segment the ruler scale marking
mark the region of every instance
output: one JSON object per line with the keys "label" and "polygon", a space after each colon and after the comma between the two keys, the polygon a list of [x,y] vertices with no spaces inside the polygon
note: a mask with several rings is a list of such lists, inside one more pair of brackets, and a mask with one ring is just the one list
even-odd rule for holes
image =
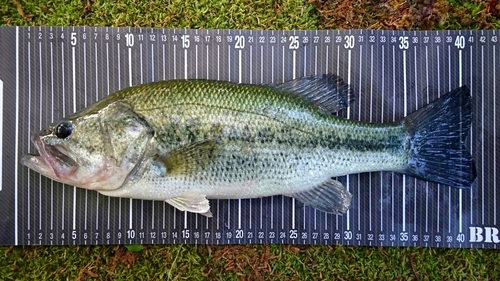
{"label": "ruler scale marking", "polygon": [[[42,118],[43,118],[42,114],[43,110],[42,111],[43,105],[43,82],[42,57],[42,43],[40,40],[38,46],[38,50],[39,58],[38,56],[39,74],[39,84],[40,82],[39,89],[39,126],[38,130],[42,130]],[[42,206],[42,179],[41,174],[38,178],[38,195],[39,203],[38,201],[39,206]],[[41,230],[42,228],[42,208],[38,208],[38,229]],[[39,26],[39,32],[41,32],[41,28]]]}
{"label": "ruler scale marking", "polygon": [[[407,69],[406,56],[407,52],[405,48],[402,53],[403,57],[402,63],[403,73],[403,97],[404,95],[403,116],[406,117],[407,115],[407,98],[408,94],[407,87]],[[403,175],[402,180],[402,231],[405,232],[406,230],[406,177],[407,176]]]}
{"label": "ruler scale marking", "polygon": [[[374,48],[372,44],[370,47],[370,103],[369,118],[369,122],[373,122],[373,63],[374,59],[373,52]],[[371,188],[369,190],[368,210],[369,214],[369,232],[373,232],[372,225],[372,219],[373,221],[372,214],[372,188]],[[370,188],[372,186],[372,177],[373,173],[370,173],[369,182],[369,184]],[[375,36],[373,34],[373,29],[371,32],[371,36]],[[370,247],[372,242],[370,240]]]}
{"label": "ruler scale marking", "polygon": [[[417,84],[418,86],[418,81],[417,68],[418,64],[417,55],[417,47],[415,44],[414,49],[414,56],[413,60],[414,64],[414,73],[415,93],[414,91],[415,97],[415,108],[412,110],[418,110],[418,92],[419,90]],[[414,224],[413,233],[417,233],[417,223],[416,225],[417,219],[417,179],[414,179],[413,183],[414,185],[414,197],[413,207],[414,205],[413,212],[413,220]],[[420,38],[415,36],[417,36],[416,32],[414,32],[414,36],[420,40]],[[414,243],[414,247],[416,245],[415,241]]]}
{"label": "ruler scale marking", "polygon": [[[356,231],[361,232],[361,180],[361,176],[358,172],[357,177],[357,192],[358,204],[357,219],[357,223],[358,227]],[[362,112],[361,108],[362,102],[362,91],[361,93],[362,85],[362,72],[360,72],[359,82],[358,87],[358,94],[359,98],[358,103],[358,120],[361,121],[362,116],[361,112]],[[363,64],[362,66],[363,58],[362,60],[363,54],[363,45],[360,45],[359,56],[359,69],[363,69]],[[360,240],[358,240],[358,245],[360,242]]]}
{"label": "ruler scale marking", "polygon": [[[473,44],[471,44],[470,47],[470,74],[469,72],[470,82],[469,80],[470,85],[469,85],[471,89],[474,89],[473,80],[473,66],[472,68],[473,62]],[[475,200],[472,200],[474,194],[473,192],[473,188],[471,188],[470,191],[470,199],[471,197],[470,204],[470,225],[472,225],[474,220],[473,205],[474,207],[473,202]],[[474,139],[473,135],[474,125],[472,121],[471,123],[470,142],[470,146],[472,149]],[[472,30],[469,35],[472,39],[473,37]],[[471,94],[474,99],[474,94],[472,90]],[[474,185],[477,186],[477,185],[478,184]]]}
{"label": "ruler scale marking", "polygon": [[[496,166],[497,160],[496,156],[497,146],[496,142],[497,140],[496,127],[498,126],[494,123],[493,128],[493,171],[497,171]],[[497,93],[496,83],[497,78],[496,73],[496,68],[493,68],[493,75],[494,79],[493,84],[493,93]],[[493,204],[493,225],[497,225],[497,211],[496,204]],[[496,123],[496,107],[494,102],[492,103],[493,107],[493,119]],[[494,44],[493,49],[493,57],[492,61],[497,63],[496,58],[496,47]],[[493,174],[493,186],[497,186],[497,178],[498,174],[496,172],[494,176]],[[497,202],[496,195],[496,188],[494,188],[493,191],[493,202]]]}
{"label": "ruler scale marking", "polygon": [[[76,110],[76,67],[75,50],[75,46],[71,47],[72,69],[72,88],[73,104],[72,113],[77,111]],[[73,198],[72,207],[72,230],[76,229],[76,199],[77,201],[76,195],[77,191],[76,186],[73,186],[73,195],[72,200]],[[74,31],[74,26],[73,29]],[[72,35],[74,34],[73,32]]]}
{"label": "ruler scale marking", "polygon": [[[426,44],[425,49],[425,61],[426,69],[425,67],[426,89],[426,95],[427,101],[426,99],[426,104],[428,104],[429,100],[429,66],[428,51],[428,47]],[[425,233],[428,233],[429,210],[429,183],[426,183],[425,192]],[[427,31],[426,30],[424,34],[427,38]],[[427,246],[427,241],[425,245]]]}
{"label": "ruler scale marking", "polygon": [[[87,107],[87,59],[86,55],[87,51],[86,43],[84,40],[83,45],[83,71],[84,99],[84,106]],[[84,203],[84,229],[86,232],[87,228],[87,217],[88,207],[87,209],[88,203],[88,190],[85,190]],[[75,224],[75,228],[76,230],[76,226]]]}
{"label": "ruler scale marking", "polygon": [[[451,188],[452,187],[448,186],[448,233],[452,232],[451,231],[451,219],[452,215],[451,206],[451,196],[452,198]],[[452,81],[451,76],[452,78],[451,61],[451,47],[452,46],[448,45],[448,77],[449,75],[448,84],[448,91],[451,91],[452,87],[451,83]],[[449,32],[448,30],[448,36],[449,34],[450,30]]]}
{"label": "ruler scale marking", "polygon": [[[439,233],[440,231],[440,184],[438,184],[437,187],[437,197],[436,222],[436,233]],[[441,92],[440,81],[440,73],[441,75],[440,66],[440,50],[439,45],[436,46],[437,64],[437,87],[438,97],[439,97]]]}
{"label": "ruler scale marking", "polygon": [[[383,193],[383,178],[384,172],[380,172],[380,232],[384,232],[384,226],[383,222],[384,222],[383,210],[384,210],[383,206],[383,202],[382,198],[384,198]],[[382,60],[380,61],[382,62],[381,81],[382,86],[381,87],[381,99],[384,100],[385,78],[385,46],[386,45],[382,44],[381,53]],[[380,109],[381,111],[381,123],[385,122],[384,121],[384,105],[383,103]],[[379,240],[383,240],[381,239],[379,238]],[[379,37],[382,38],[384,37]]]}
{"label": "ruler scale marking", "polygon": [[[484,82],[484,47],[485,46],[481,45],[481,124],[484,124],[484,91],[485,87]],[[481,172],[481,207],[482,215],[481,224],[485,224],[485,204],[484,181],[484,158],[482,158],[482,163],[481,167],[483,167],[482,171]],[[484,126],[482,126],[481,129],[481,141],[484,142]],[[482,144],[481,147],[481,154],[484,155],[484,144]]]}
{"label": "ruler scale marking", "polygon": [[[28,129],[27,127],[28,132],[28,136],[31,136],[31,126],[30,122],[31,118],[31,42],[29,41],[27,42],[28,62]],[[31,193],[28,189],[27,198],[27,229],[29,233],[31,229]],[[28,179],[28,187],[31,186],[31,181],[29,176]],[[30,142],[27,142],[28,147],[28,151],[30,147]],[[28,176],[30,172],[31,171],[28,171]]]}

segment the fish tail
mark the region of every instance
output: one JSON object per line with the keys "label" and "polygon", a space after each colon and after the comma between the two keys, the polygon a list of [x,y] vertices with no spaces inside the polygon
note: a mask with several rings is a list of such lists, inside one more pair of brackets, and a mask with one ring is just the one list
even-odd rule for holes
{"label": "fish tail", "polygon": [[403,122],[410,134],[410,151],[407,169],[404,173],[418,178],[459,188],[470,188],[477,176],[474,161],[465,144],[467,136],[471,126],[471,99],[470,92],[467,86],[463,86],[448,93],[432,103],[406,117]]}

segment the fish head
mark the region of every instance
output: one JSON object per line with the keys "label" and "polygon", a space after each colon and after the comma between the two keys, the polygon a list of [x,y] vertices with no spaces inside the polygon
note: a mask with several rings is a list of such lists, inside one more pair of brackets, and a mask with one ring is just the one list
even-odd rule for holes
{"label": "fish head", "polygon": [[151,140],[154,132],[147,122],[129,107],[122,103],[117,102],[98,107],[89,108],[53,124],[32,137],[32,141],[38,153],[25,155],[20,162],[27,167],[51,179],[67,184],[89,189],[105,191],[118,189],[126,183],[135,173],[149,150]]}

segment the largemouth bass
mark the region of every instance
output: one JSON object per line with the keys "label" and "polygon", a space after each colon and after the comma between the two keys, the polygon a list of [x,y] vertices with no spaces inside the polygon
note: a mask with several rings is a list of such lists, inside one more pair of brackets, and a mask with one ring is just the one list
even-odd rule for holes
{"label": "largemouth bass", "polygon": [[470,188],[476,177],[475,163],[464,144],[471,122],[471,97],[466,86],[452,91],[396,123],[386,124],[364,123],[337,117],[332,114],[347,107],[354,98],[352,89],[335,75],[320,75],[293,80],[279,85],[251,85],[202,80],[179,80],[156,82],[124,89],[44,129],[31,139],[40,155],[25,155],[21,161],[24,165],[51,179],[71,185],[96,191],[109,196],[165,201],[178,209],[211,216],[209,198],[226,199],[255,198],[282,194],[293,197],[305,204],[328,213],[345,213],[350,205],[351,195],[340,182],[331,178],[353,173],[376,171],[393,171],[458,188]]}

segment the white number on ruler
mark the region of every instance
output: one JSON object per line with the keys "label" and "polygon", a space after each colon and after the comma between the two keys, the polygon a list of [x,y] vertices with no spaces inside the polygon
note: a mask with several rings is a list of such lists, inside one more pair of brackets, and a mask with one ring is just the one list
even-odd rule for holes
{"label": "white number on ruler", "polygon": [[347,49],[351,49],[353,48],[355,43],[355,39],[353,35],[346,35],[344,38],[345,42],[344,47]]}
{"label": "white number on ruler", "polygon": [[189,48],[190,44],[189,35],[182,35],[181,37],[182,43],[182,47],[186,49]]}
{"label": "white number on ruler", "polygon": [[235,46],[236,49],[243,49],[245,45],[245,39],[243,35],[236,35],[235,38],[236,41]]}
{"label": "white number on ruler", "polygon": [[455,45],[458,49],[464,49],[465,47],[465,37],[463,36],[457,36],[455,42],[454,46]]}
{"label": "white number on ruler", "polygon": [[125,231],[127,232],[127,238],[130,239],[134,239],[135,237],[135,230],[132,229],[130,230]]}
{"label": "white number on ruler", "polygon": [[70,41],[72,46],[74,46],[78,43],[77,42],[76,32],[72,32],[71,35],[71,39]]}
{"label": "white number on ruler", "polygon": [[290,36],[289,38],[290,42],[289,49],[298,49],[299,47],[299,36]]}
{"label": "white number on ruler", "polygon": [[400,36],[399,39],[400,42],[399,47],[401,49],[408,49],[409,47],[408,36]]}
{"label": "white number on ruler", "polygon": [[408,237],[408,232],[401,232],[400,235],[400,241],[408,241],[409,235]]}
{"label": "white number on ruler", "polygon": [[128,34],[125,34],[126,42],[126,46],[131,47],[134,45],[134,34],[130,33],[126,33]]}

